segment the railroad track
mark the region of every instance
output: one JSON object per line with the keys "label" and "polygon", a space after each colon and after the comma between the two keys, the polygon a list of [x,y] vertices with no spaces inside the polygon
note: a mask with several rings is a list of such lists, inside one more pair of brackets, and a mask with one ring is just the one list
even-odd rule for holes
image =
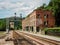
{"label": "railroad track", "polygon": [[25,39],[19,40],[21,39],[16,39],[18,40],[14,40],[14,45],[36,45],[31,42]]}
{"label": "railroad track", "polygon": [[[14,45],[60,45],[60,42],[58,41],[53,40],[41,37],[29,34],[21,32],[15,31],[13,31],[12,34],[12,39],[8,40],[11,41],[13,41]],[[5,36],[4,35],[4,37],[5,37]]]}
{"label": "railroad track", "polygon": [[35,45],[39,44],[44,45],[60,45],[60,42],[58,41],[53,40],[41,37],[36,36],[29,34],[28,34],[21,32],[16,32],[23,35],[24,35],[24,37],[29,39],[33,41],[35,43],[37,44]]}
{"label": "railroad track", "polygon": [[35,44],[34,43],[32,40],[29,39],[28,41],[28,38],[26,38],[23,36],[15,32],[14,32],[13,36],[14,34],[13,38],[15,39],[13,39],[14,45],[37,45]]}

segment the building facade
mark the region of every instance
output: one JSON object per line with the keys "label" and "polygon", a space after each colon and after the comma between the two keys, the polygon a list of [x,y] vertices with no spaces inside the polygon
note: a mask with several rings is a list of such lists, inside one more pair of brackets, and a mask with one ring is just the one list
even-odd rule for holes
{"label": "building facade", "polygon": [[14,29],[14,21],[10,21],[9,23],[9,27],[11,28],[8,29],[12,29],[10,30]]}
{"label": "building facade", "polygon": [[7,17],[6,24],[7,27],[5,28],[8,28],[10,30],[19,30],[20,29],[19,25],[20,27],[20,21],[21,23],[20,18],[21,17],[9,17],[8,19]]}
{"label": "building facade", "polygon": [[36,33],[43,33],[41,32],[45,33],[44,32],[43,28],[48,27],[49,28],[50,27],[54,27],[55,25],[55,20],[53,14],[52,16],[52,11],[44,10],[35,10],[27,16],[23,21],[22,19],[22,30],[24,31],[28,31]]}

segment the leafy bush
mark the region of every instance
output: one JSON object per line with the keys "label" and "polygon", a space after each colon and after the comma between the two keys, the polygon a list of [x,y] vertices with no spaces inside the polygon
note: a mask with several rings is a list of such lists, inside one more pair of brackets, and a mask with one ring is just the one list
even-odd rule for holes
{"label": "leafy bush", "polygon": [[0,19],[0,31],[5,31],[6,29],[6,23],[5,19]]}
{"label": "leafy bush", "polygon": [[50,35],[60,36],[60,29],[56,28],[58,29],[52,29],[54,28],[49,29],[49,28],[45,30],[45,34]]}

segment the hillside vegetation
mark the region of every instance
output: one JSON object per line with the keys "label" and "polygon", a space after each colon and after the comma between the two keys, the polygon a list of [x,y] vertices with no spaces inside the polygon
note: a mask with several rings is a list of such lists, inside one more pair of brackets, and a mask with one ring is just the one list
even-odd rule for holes
{"label": "hillside vegetation", "polygon": [[5,19],[0,19],[0,31],[4,30],[3,31],[6,29],[6,23]]}
{"label": "hillside vegetation", "polygon": [[[0,18],[0,31],[5,31],[6,29],[6,18],[2,18],[1,20]],[[22,26],[21,19],[17,17],[18,18],[15,18],[21,20],[16,24],[19,26],[16,26],[17,28],[22,29]],[[9,20],[14,20],[14,17],[10,17]]]}

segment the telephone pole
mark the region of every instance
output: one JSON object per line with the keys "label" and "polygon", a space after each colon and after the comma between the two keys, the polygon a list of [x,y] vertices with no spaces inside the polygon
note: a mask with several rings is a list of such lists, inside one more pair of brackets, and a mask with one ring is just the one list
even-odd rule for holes
{"label": "telephone pole", "polygon": [[15,17],[14,18],[14,30],[16,30],[16,13],[14,13]]}
{"label": "telephone pole", "polygon": [[21,25],[20,25],[22,29],[22,13],[21,15],[20,13],[20,18],[21,22],[20,20],[21,24]]}
{"label": "telephone pole", "polygon": [[9,18],[6,18],[6,32],[9,33]]}

